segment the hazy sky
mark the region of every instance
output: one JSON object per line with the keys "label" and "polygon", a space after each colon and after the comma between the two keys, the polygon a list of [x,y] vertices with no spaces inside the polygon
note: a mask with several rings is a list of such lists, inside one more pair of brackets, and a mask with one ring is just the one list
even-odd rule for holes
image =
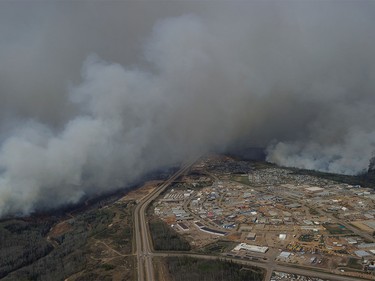
{"label": "hazy sky", "polygon": [[365,171],[375,150],[375,1],[347,1],[0,1],[0,215],[29,213],[39,208],[52,208],[79,201],[85,194],[90,196],[118,188],[136,180],[146,172],[182,161],[188,157],[214,150],[220,151],[235,143],[267,147],[268,160],[277,164],[340,173],[353,174]]}

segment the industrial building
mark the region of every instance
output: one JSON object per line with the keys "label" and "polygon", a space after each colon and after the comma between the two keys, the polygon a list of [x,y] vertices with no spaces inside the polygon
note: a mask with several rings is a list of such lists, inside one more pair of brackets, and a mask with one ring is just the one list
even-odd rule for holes
{"label": "industrial building", "polygon": [[236,246],[233,250],[236,251],[244,250],[254,252],[261,253],[265,253],[267,252],[269,248],[267,247],[263,247],[254,245],[250,245],[246,243],[240,243],[240,244]]}

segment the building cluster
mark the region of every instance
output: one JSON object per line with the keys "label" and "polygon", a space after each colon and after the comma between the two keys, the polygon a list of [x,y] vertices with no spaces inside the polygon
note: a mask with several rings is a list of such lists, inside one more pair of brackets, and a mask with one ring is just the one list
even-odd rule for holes
{"label": "building cluster", "polygon": [[375,230],[375,194],[374,190],[356,185],[349,185],[309,175],[302,175],[288,169],[273,167],[249,168],[249,163],[241,161],[237,165],[235,160],[226,157],[222,158],[208,158],[195,165],[194,176],[189,175],[177,182],[157,200],[154,206],[154,213],[190,240],[197,247],[222,239],[239,243],[230,251],[236,255],[247,257],[249,253],[266,253],[269,248],[276,251],[275,259],[281,262],[296,263],[325,267],[335,264],[347,265],[354,258],[364,271],[374,270],[375,252],[375,241],[373,237]]}

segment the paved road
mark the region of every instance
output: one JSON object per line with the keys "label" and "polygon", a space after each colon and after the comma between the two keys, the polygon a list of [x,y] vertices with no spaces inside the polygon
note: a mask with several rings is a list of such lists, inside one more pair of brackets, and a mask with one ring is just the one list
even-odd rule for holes
{"label": "paved road", "polygon": [[185,165],[168,179],[164,183],[142,199],[137,206],[135,210],[135,215],[134,219],[135,227],[136,251],[138,266],[138,281],[152,281],[155,279],[154,274],[154,270],[152,262],[152,253],[151,238],[147,224],[146,213],[148,205],[155,199],[176,179],[185,172],[196,162],[192,161]]}

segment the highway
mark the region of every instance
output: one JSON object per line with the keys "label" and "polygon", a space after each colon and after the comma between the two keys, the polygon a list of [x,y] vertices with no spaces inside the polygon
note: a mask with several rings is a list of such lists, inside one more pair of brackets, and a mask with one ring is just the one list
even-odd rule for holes
{"label": "highway", "polygon": [[175,180],[180,176],[186,172],[197,160],[194,160],[185,165],[175,173],[167,180],[163,184],[156,188],[139,202],[135,210],[134,219],[135,229],[136,251],[138,267],[137,269],[138,273],[138,281],[151,281],[155,280],[154,271],[152,260],[152,247],[151,238],[147,222],[146,215],[148,205],[155,199]]}

